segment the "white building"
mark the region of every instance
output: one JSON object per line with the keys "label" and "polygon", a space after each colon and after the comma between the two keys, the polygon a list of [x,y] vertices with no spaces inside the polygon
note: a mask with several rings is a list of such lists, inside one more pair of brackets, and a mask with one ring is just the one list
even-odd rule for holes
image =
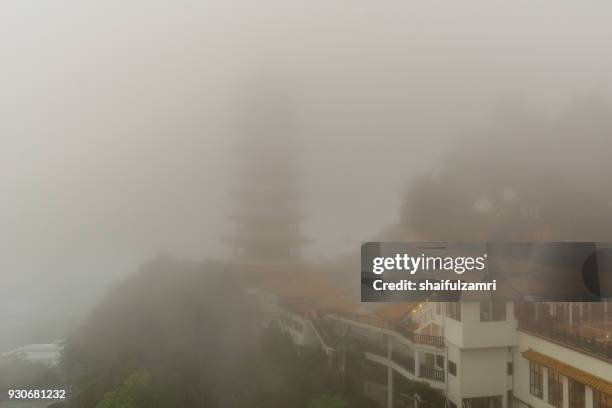
{"label": "white building", "polygon": [[53,366],[59,363],[63,346],[58,343],[50,343],[48,344],[34,344],[20,347],[11,351],[2,354],[2,357],[9,359],[17,359],[35,363],[44,364],[49,366]]}
{"label": "white building", "polygon": [[279,299],[281,326],[290,332],[297,344],[314,346],[323,345],[330,355],[335,355],[342,369],[349,371],[342,356],[348,350],[360,350],[367,371],[364,377],[364,388],[388,408],[414,406],[413,396],[403,394],[402,381],[421,381],[445,396],[447,407],[484,408],[531,407],[578,408],[612,408],[612,324],[606,303],[583,304],[573,303],[545,303],[516,305],[511,302],[495,303],[488,302],[428,303],[412,306],[409,318],[390,320],[375,314],[354,313],[318,308],[315,301],[309,308],[291,306],[291,302]]}

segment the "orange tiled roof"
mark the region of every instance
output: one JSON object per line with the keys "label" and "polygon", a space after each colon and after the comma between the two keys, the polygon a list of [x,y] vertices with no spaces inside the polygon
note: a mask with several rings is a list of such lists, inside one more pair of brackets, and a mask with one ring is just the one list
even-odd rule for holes
{"label": "orange tiled roof", "polygon": [[339,294],[320,299],[316,305],[322,309],[334,310],[332,311],[354,314],[371,314],[371,311],[367,307],[351,297],[340,293]]}
{"label": "orange tiled roof", "polygon": [[403,303],[397,303],[386,305],[376,310],[375,314],[387,320],[398,321],[405,317],[406,315],[410,315],[416,308],[418,308],[419,303],[413,302],[407,302]]}
{"label": "orange tiled roof", "polygon": [[547,356],[529,348],[528,350],[522,353],[525,358],[546,367],[551,368],[557,371],[561,374],[580,382],[590,387],[608,395],[612,395],[612,383],[599,377],[593,375],[562,362]]}
{"label": "orange tiled roof", "polygon": [[289,298],[297,298],[315,300],[325,298],[336,295],[336,289],[325,280],[317,276],[298,276],[288,280],[269,278],[262,282],[262,286],[278,295]]}

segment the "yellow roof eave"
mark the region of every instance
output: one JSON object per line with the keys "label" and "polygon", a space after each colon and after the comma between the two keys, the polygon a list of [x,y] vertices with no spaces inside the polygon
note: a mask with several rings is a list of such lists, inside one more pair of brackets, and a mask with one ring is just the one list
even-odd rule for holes
{"label": "yellow roof eave", "polygon": [[522,353],[523,357],[530,361],[532,361],[546,367],[558,371],[560,374],[572,379],[580,382],[592,388],[608,395],[612,395],[612,383],[608,381],[567,364],[538,352],[530,348]]}

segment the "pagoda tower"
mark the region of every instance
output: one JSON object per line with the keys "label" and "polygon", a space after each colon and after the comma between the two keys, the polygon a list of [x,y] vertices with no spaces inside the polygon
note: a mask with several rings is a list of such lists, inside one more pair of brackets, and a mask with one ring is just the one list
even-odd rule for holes
{"label": "pagoda tower", "polygon": [[286,88],[275,82],[259,81],[246,90],[238,120],[238,132],[240,136],[235,149],[236,169],[235,173],[236,187],[232,193],[233,207],[230,216],[234,229],[229,238],[233,250],[232,263],[239,266],[243,272],[268,273],[278,269],[287,269],[280,265],[300,263],[301,249],[307,241],[300,233],[301,212],[299,208],[300,198],[298,191],[298,167],[296,163],[298,153],[295,134],[294,106]]}

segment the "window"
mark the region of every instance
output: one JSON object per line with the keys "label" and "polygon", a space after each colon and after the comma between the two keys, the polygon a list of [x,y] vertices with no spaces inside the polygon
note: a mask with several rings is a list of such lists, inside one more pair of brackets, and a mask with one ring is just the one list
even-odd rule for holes
{"label": "window", "polygon": [[457,376],[457,368],[456,363],[453,362],[449,360],[448,363],[448,372],[454,376]]}
{"label": "window", "polygon": [[490,302],[488,301],[481,301],[480,304],[480,321],[490,321]]}
{"label": "window", "polygon": [[499,301],[495,302],[489,301],[481,301],[480,304],[480,322],[497,321],[506,321],[506,303]]}
{"label": "window", "polygon": [[543,370],[542,366],[534,362],[530,362],[530,394],[537,397],[541,399],[543,398]]}
{"label": "window", "polygon": [[452,319],[459,321],[461,321],[461,304],[458,302],[452,302],[446,304],[446,316]]}
{"label": "window", "polygon": [[464,399],[463,402],[463,407],[478,408],[502,408],[502,396],[491,396],[489,397],[480,397]]}
{"label": "window", "polygon": [[548,368],[548,403],[553,406],[557,408],[563,408],[563,376],[560,375],[558,371]]}
{"label": "window", "polygon": [[592,310],[591,303],[582,303],[582,309],[581,320],[587,322],[591,321],[592,319]]}
{"label": "window", "polygon": [[425,366],[430,367],[434,367],[435,363],[435,355],[431,353],[425,353],[424,356],[425,357],[424,360]]}
{"label": "window", "polygon": [[504,301],[497,301],[491,303],[492,313],[492,320],[497,321],[505,321],[506,319],[506,302]]}
{"label": "window", "polygon": [[571,379],[570,378],[568,382],[569,386],[569,408],[585,408],[585,386],[581,383]]}
{"label": "window", "polygon": [[507,375],[513,375],[513,362],[507,362]]}
{"label": "window", "polygon": [[442,355],[436,355],[436,366],[443,369],[444,367],[444,356]]}
{"label": "window", "polygon": [[600,392],[596,390],[593,390],[593,408],[612,408],[612,395],[610,395]]}
{"label": "window", "polygon": [[577,302],[573,302],[575,303],[571,303],[570,306],[571,311],[570,311],[572,318],[572,320],[576,322],[580,322],[580,304]]}

